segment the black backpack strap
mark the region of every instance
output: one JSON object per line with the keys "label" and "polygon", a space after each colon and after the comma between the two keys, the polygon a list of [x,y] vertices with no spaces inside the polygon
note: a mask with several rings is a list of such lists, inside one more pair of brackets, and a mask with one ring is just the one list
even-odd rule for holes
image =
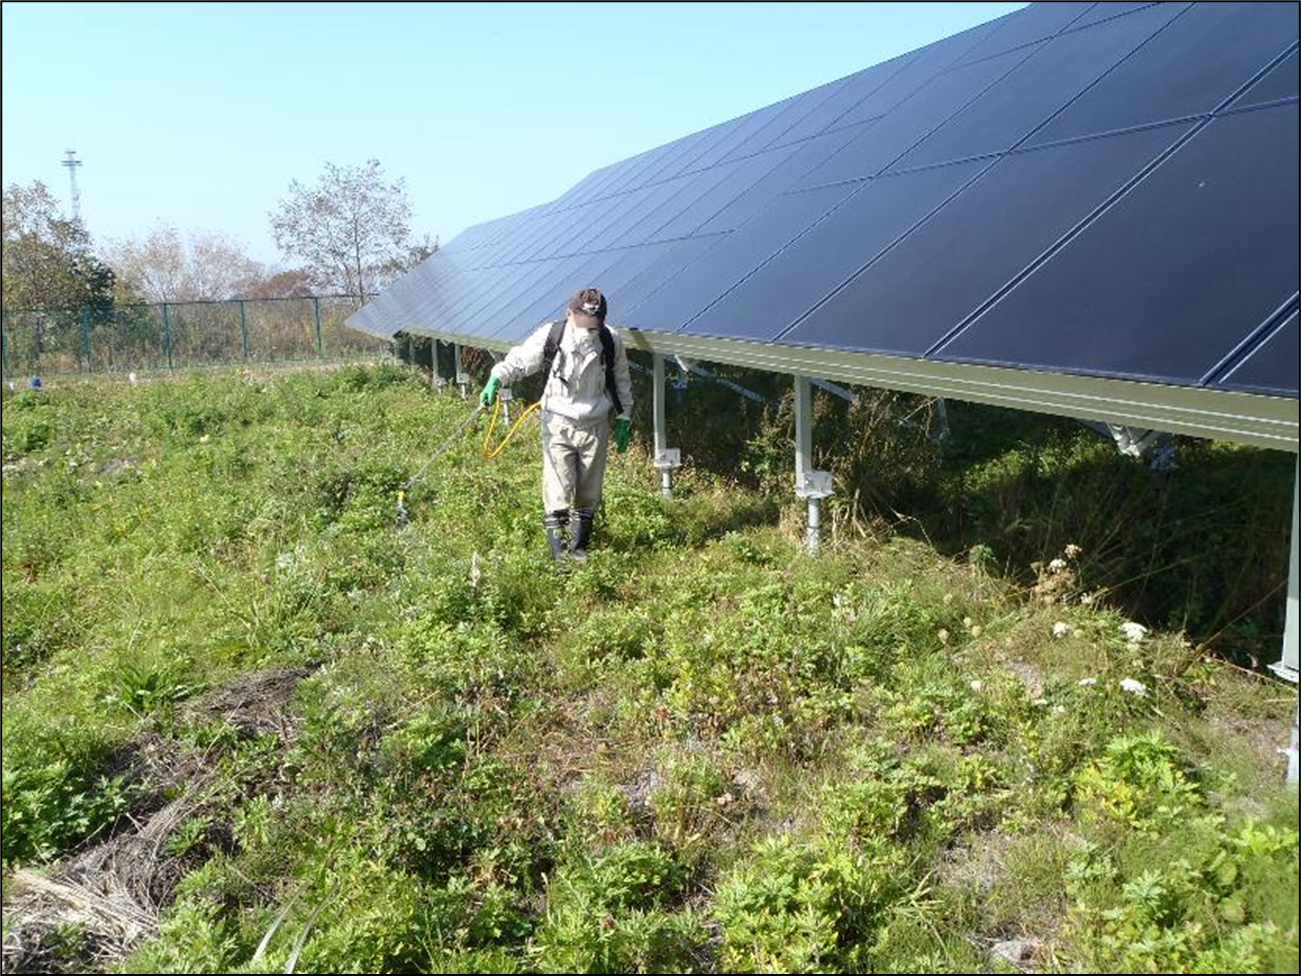
{"label": "black backpack strap", "polygon": [[623,414],[622,404],[618,394],[615,376],[615,352],[613,335],[603,323],[599,333],[602,346],[607,391],[617,414]]}
{"label": "black backpack strap", "polygon": [[551,323],[549,333],[544,345],[542,366],[543,386],[544,391],[550,378],[556,356],[563,336],[566,320],[562,319]]}

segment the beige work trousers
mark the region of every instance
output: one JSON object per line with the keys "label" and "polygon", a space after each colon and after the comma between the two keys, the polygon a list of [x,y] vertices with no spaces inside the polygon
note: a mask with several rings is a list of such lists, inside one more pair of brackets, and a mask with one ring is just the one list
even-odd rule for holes
{"label": "beige work trousers", "polygon": [[543,495],[545,511],[549,513],[568,509],[594,511],[600,504],[610,438],[611,427],[607,418],[592,424],[578,425],[559,415],[542,411]]}

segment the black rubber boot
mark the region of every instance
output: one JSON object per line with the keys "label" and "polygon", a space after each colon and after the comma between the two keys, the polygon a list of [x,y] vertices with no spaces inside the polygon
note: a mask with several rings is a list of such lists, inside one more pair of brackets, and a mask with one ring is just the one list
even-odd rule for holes
{"label": "black rubber boot", "polygon": [[589,509],[577,509],[574,513],[574,520],[571,524],[572,545],[571,556],[574,561],[578,563],[584,562],[587,556],[587,549],[591,538],[594,518],[594,512]]}
{"label": "black rubber boot", "polygon": [[569,510],[557,510],[546,515],[544,519],[544,525],[553,558],[557,565],[563,565],[567,549],[567,545],[564,533],[565,527],[569,520]]}

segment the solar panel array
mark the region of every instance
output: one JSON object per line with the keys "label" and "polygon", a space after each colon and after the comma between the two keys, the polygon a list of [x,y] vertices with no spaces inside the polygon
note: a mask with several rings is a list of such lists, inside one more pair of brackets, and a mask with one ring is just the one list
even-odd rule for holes
{"label": "solar panel array", "polygon": [[1040,3],[866,70],[593,172],[555,201],[470,228],[352,317],[350,324],[381,336],[412,329],[462,337],[468,344],[513,342],[562,311],[566,296],[594,284],[609,296],[612,324],[661,334],[731,339],[781,348],[816,348],[1297,397],[1298,187],[1297,5],[1293,3],[1063,3]]}

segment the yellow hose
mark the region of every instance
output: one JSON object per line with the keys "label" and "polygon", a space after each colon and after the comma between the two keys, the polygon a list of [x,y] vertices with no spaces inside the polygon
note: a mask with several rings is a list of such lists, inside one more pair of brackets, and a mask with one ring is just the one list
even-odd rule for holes
{"label": "yellow hose", "polygon": [[490,447],[491,440],[497,426],[501,408],[501,399],[497,397],[489,425],[486,432],[483,444],[483,457],[490,459],[496,458],[503,450],[527,418],[541,407],[541,401],[536,402],[530,406],[519,416],[499,443],[494,447]]}

